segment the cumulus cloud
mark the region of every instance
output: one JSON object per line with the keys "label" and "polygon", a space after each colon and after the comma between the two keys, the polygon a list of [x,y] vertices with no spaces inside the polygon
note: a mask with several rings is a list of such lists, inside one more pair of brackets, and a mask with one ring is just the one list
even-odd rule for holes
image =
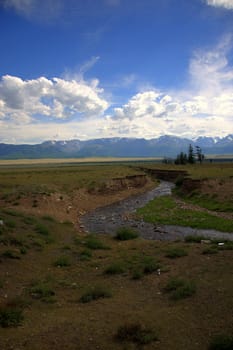
{"label": "cumulus cloud", "polygon": [[225,135],[233,132],[233,68],[229,66],[227,55],[231,48],[231,42],[229,37],[225,37],[214,49],[205,51],[200,50],[195,52],[190,62],[189,72],[190,80],[189,85],[185,91],[162,91],[151,89],[142,92],[135,95],[124,105],[114,109],[113,120],[127,121],[132,124],[133,123],[135,128],[143,130],[144,135],[148,137],[153,137],[162,134],[170,134],[191,137],[206,135],[214,136],[219,135]]}
{"label": "cumulus cloud", "polygon": [[211,6],[217,7],[221,7],[231,10],[233,10],[233,1],[231,0],[207,0],[207,4]]}
{"label": "cumulus cloud", "polygon": [[63,119],[78,116],[89,117],[102,114],[108,107],[108,103],[105,99],[101,97],[103,90],[98,87],[98,80],[94,80],[89,83],[84,81],[68,80],[57,78],[49,79],[42,77],[31,80],[24,80],[18,77],[7,75],[2,77],[0,84],[0,117],[15,119],[15,115],[24,115],[25,120],[35,119],[39,116],[43,116],[48,118],[59,118]]}

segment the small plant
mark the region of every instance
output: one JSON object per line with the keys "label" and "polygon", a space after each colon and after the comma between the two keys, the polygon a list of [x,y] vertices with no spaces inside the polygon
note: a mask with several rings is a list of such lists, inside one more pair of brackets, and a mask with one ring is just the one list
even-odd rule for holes
{"label": "small plant", "polygon": [[189,235],[185,237],[185,242],[190,243],[201,243],[202,240],[206,240],[206,237],[201,235]]}
{"label": "small plant", "polygon": [[6,307],[2,307],[0,310],[0,326],[5,328],[8,327],[15,327],[20,326],[24,318],[22,310],[20,308]]}
{"label": "small plant", "polygon": [[15,252],[11,250],[7,250],[2,253],[2,257],[10,259],[20,259],[20,256]]}
{"label": "small plant", "polygon": [[47,227],[41,224],[37,224],[35,228],[36,232],[38,232],[40,234],[44,236],[48,236],[49,235],[49,231]]}
{"label": "small plant", "polygon": [[127,227],[122,227],[117,230],[115,238],[119,240],[126,241],[124,240],[129,240],[138,238],[139,236],[138,232],[131,228]]}
{"label": "small plant", "polygon": [[233,348],[233,335],[230,336],[226,335],[218,335],[213,338],[210,344],[208,349],[211,350],[232,350]]}
{"label": "small plant", "polygon": [[176,300],[178,300],[192,296],[196,291],[196,287],[194,283],[194,282],[185,280],[180,278],[173,278],[169,280],[165,288],[165,291],[171,293],[171,299]]}
{"label": "small plant", "polygon": [[57,267],[67,267],[71,265],[71,263],[69,257],[65,256],[62,256],[60,257],[55,261],[53,265]]}
{"label": "small plant", "polygon": [[179,247],[172,247],[167,251],[166,256],[167,257],[173,259],[185,256],[189,255],[188,254],[183,248]]}
{"label": "small plant", "polygon": [[41,218],[44,220],[51,222],[55,222],[55,219],[52,217],[48,215],[45,215]]}
{"label": "small plant", "polygon": [[49,302],[50,303],[55,301],[54,296],[55,296],[55,292],[53,290],[47,283],[43,282],[38,282],[34,284],[30,290],[30,293],[33,298],[41,300],[45,302]]}
{"label": "small plant", "polygon": [[154,258],[150,256],[146,256],[146,258],[145,256],[142,262],[143,266],[143,272],[147,274],[152,273],[156,271],[160,268],[161,268],[160,262],[159,264]]}
{"label": "small plant", "polygon": [[139,323],[130,323],[119,327],[116,334],[116,339],[121,342],[131,342],[135,343],[139,345],[143,345],[148,344],[154,341],[157,341],[158,339],[157,335],[155,333],[152,329],[144,327]]}
{"label": "small plant", "polygon": [[80,299],[80,302],[85,303],[87,303],[96,300],[104,298],[108,298],[112,296],[112,294],[109,290],[104,287],[100,286],[95,286],[90,289],[83,294]]}
{"label": "small plant", "polygon": [[218,252],[218,248],[214,246],[212,246],[205,248],[202,252],[202,254],[206,255],[211,254],[217,254]]}
{"label": "small plant", "polygon": [[80,256],[80,260],[84,261],[86,260],[90,260],[90,259],[92,256],[92,252],[90,250],[86,249],[85,248],[82,252],[81,250]]}
{"label": "small plant", "polygon": [[93,250],[102,249],[108,249],[108,247],[101,241],[95,236],[94,235],[90,235],[86,240],[85,245],[86,243],[86,247]]}
{"label": "small plant", "polygon": [[124,264],[121,262],[114,262],[105,269],[105,273],[108,274],[114,275],[117,274],[121,274],[125,272],[126,272],[126,268]]}
{"label": "small plant", "polygon": [[139,269],[135,269],[132,274],[132,279],[134,280],[138,280],[142,278],[143,276],[143,271]]}

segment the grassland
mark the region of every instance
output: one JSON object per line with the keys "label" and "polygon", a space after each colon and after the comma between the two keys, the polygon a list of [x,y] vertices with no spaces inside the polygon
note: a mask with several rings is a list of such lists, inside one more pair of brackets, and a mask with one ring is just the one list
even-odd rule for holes
{"label": "grassland", "polygon": [[[204,244],[191,239],[186,242],[171,242],[147,241],[139,238],[120,240],[108,235],[88,235],[79,231],[76,224],[72,224],[70,218],[76,218],[80,211],[92,208],[92,204],[104,203],[117,198],[114,194],[88,194],[89,185],[101,183],[107,179],[127,175],[142,174],[137,169],[123,165],[105,165],[96,166],[86,165],[19,168],[12,169],[6,168],[0,170],[1,195],[0,224],[0,348],[6,350],[14,349],[41,350],[127,349],[196,350],[213,349],[214,344],[222,339],[231,341],[233,332],[233,281],[232,277],[233,261],[233,247],[231,243],[219,246],[217,241]],[[200,179],[202,171],[215,181],[230,181],[232,175],[232,166],[227,166],[222,171],[223,176],[218,175],[220,170],[208,166],[206,170],[198,166],[199,172],[192,167],[192,175]],[[216,190],[216,201],[222,200],[217,186],[209,188],[207,184],[199,191]],[[120,197],[131,194],[131,188],[121,192]],[[73,208],[66,211],[72,199]],[[52,205],[55,211],[49,211]],[[224,195],[230,197],[228,191]]]}

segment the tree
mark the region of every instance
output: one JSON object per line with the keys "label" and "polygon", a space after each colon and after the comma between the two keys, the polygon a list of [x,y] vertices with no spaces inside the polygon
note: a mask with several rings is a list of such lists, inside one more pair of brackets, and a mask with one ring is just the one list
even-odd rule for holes
{"label": "tree", "polygon": [[204,158],[204,154],[202,153],[202,149],[198,146],[196,146],[196,155],[197,159],[201,165],[202,161],[203,163]]}
{"label": "tree", "polygon": [[193,148],[191,144],[189,145],[188,154],[188,163],[193,164],[195,163],[195,157]]}

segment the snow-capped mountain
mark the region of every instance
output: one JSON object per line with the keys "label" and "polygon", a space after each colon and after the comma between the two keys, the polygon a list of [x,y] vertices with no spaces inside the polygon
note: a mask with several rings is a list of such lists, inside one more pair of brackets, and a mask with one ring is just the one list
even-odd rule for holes
{"label": "snow-capped mountain", "polygon": [[40,158],[58,158],[81,157],[174,157],[182,151],[186,153],[190,144],[201,147],[204,154],[214,154],[218,155],[222,154],[227,155],[233,155],[233,134],[231,134],[223,138],[201,137],[197,138],[195,141],[185,138],[181,138],[174,136],[165,135],[158,138],[148,140],[141,138],[105,138],[89,140],[85,141],[75,140],[47,141],[40,144],[31,145],[23,144],[25,145],[0,144],[0,159]]}

